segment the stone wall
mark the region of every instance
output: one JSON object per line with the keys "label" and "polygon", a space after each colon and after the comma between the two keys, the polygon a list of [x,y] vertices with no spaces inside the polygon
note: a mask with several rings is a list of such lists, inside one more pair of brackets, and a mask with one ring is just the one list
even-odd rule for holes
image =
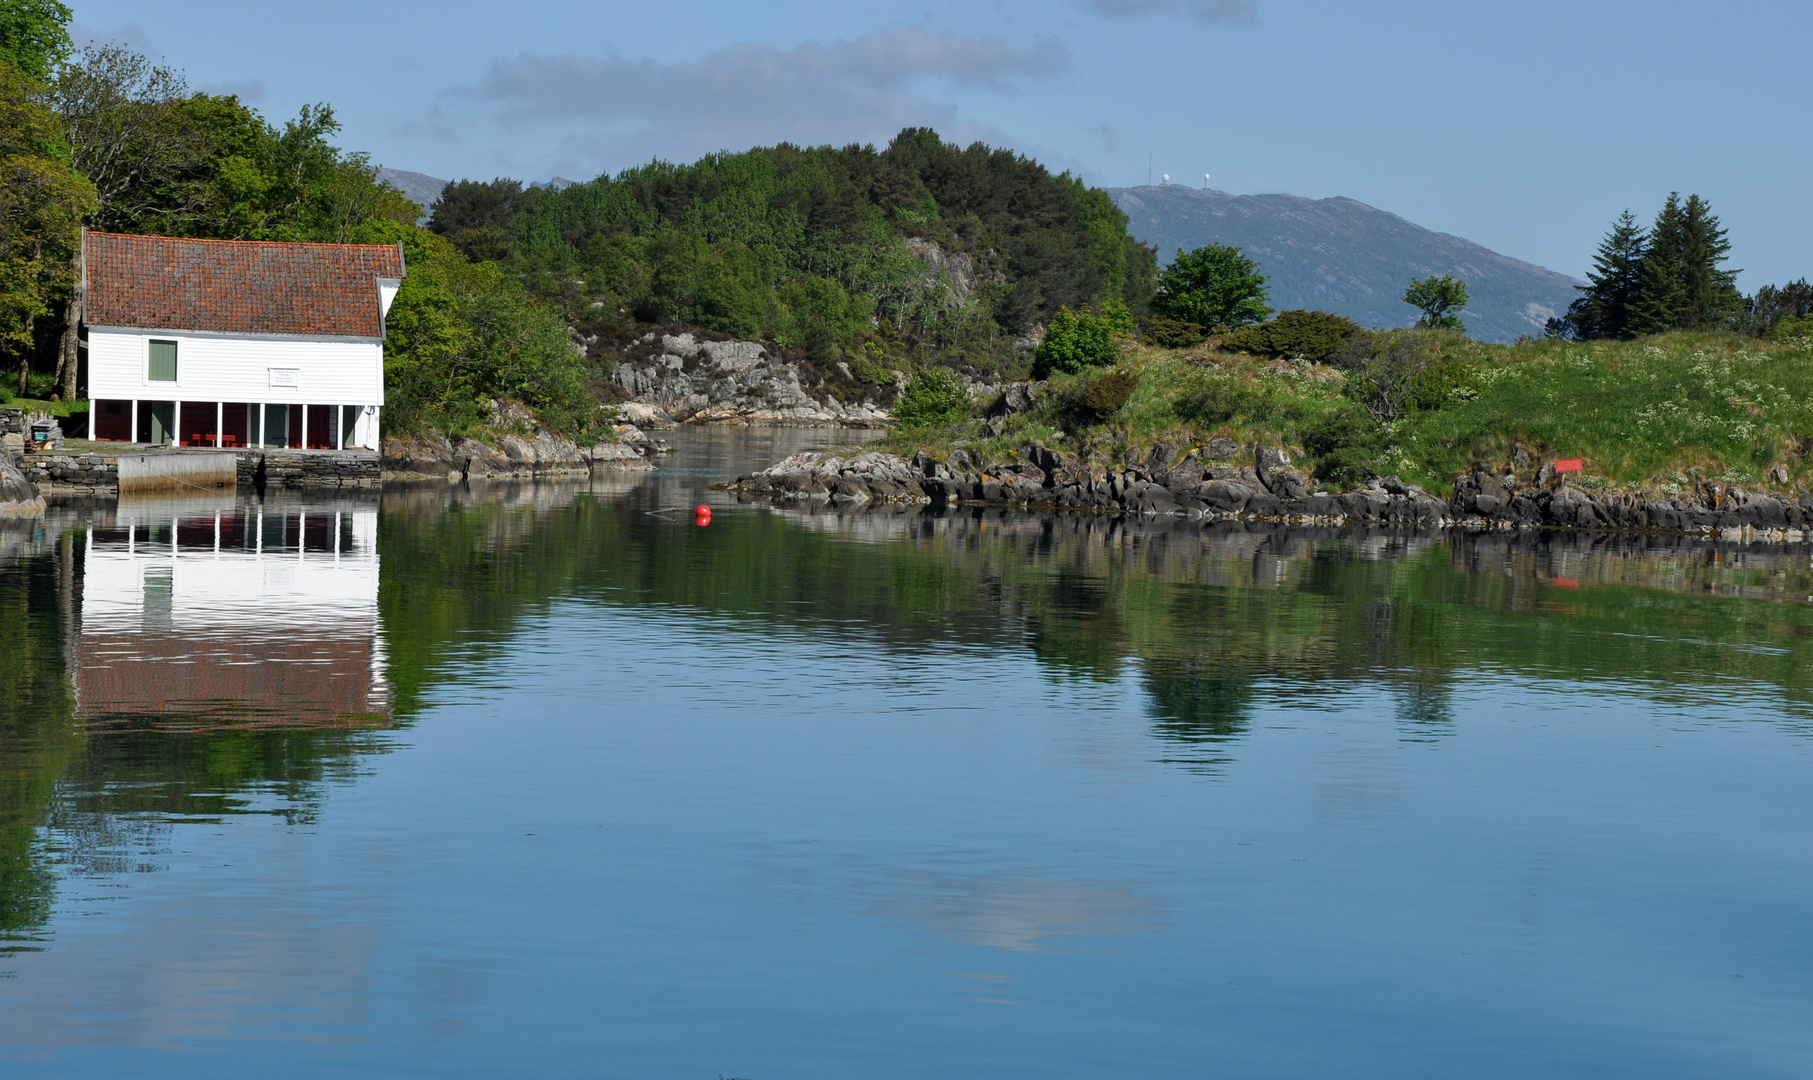
{"label": "stone wall", "polygon": [[368,451],[314,451],[254,450],[237,453],[239,482],[242,487],[262,485],[267,489],[378,488],[381,484],[380,459],[378,454]]}
{"label": "stone wall", "polygon": [[59,454],[33,453],[12,458],[20,472],[43,492],[57,494],[91,494],[110,495],[118,492],[118,459],[116,455],[92,453],[86,454]]}
{"label": "stone wall", "polygon": [[[234,452],[237,487],[252,488],[262,483],[268,489],[301,489],[378,488],[380,484],[379,455],[368,451],[319,451],[247,450]],[[21,474],[45,493],[113,495],[119,492],[119,455],[92,453],[83,454],[33,453],[13,458]],[[153,459],[160,455],[136,455]]]}

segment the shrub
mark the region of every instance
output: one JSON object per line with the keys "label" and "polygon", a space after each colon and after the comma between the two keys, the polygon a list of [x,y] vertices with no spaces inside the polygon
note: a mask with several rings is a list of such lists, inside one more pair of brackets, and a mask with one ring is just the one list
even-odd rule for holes
{"label": "shrub", "polygon": [[1331,362],[1350,341],[1366,331],[1359,324],[1342,316],[1322,311],[1291,310],[1283,312],[1270,322],[1239,328],[1222,340],[1223,347],[1249,352],[1256,355],[1300,358],[1318,363]]}
{"label": "shrub", "polygon": [[1206,330],[1199,324],[1185,320],[1163,316],[1156,316],[1150,320],[1144,337],[1150,343],[1165,348],[1187,348],[1202,343],[1207,336]]}
{"label": "shrub", "polygon": [[1434,351],[1433,335],[1426,331],[1411,329],[1353,338],[1337,357],[1337,362],[1349,371],[1347,391],[1380,425],[1396,421],[1415,398],[1419,380],[1432,363]]}
{"label": "shrub", "polygon": [[1119,347],[1114,335],[1119,321],[1111,315],[1096,315],[1085,312],[1073,313],[1067,308],[1061,308],[1047,327],[1045,339],[1036,352],[1033,370],[1034,378],[1045,378],[1055,372],[1075,372],[1085,367],[1111,365],[1119,359]]}
{"label": "shrub", "polygon": [[1137,326],[1131,310],[1125,301],[1119,298],[1110,298],[1098,306],[1096,317],[1104,323],[1111,336],[1133,337],[1137,332]]}
{"label": "shrub", "polygon": [[1078,420],[1085,423],[1102,423],[1116,415],[1128,402],[1139,385],[1139,375],[1131,370],[1117,368],[1091,377],[1080,385],[1069,402],[1069,412]]}
{"label": "shrub", "polygon": [[1303,446],[1313,463],[1316,478],[1333,484],[1348,486],[1359,484],[1376,474],[1385,434],[1378,422],[1364,409],[1351,404],[1330,410],[1302,433]]}
{"label": "shrub", "polygon": [[1476,392],[1474,378],[1477,370],[1475,366],[1458,357],[1445,357],[1433,361],[1414,377],[1411,400],[1417,409],[1427,411],[1446,407],[1462,397]]}
{"label": "shrub", "polygon": [[1779,319],[1769,335],[1772,340],[1786,342],[1813,336],[1813,315],[1802,317],[1789,316]]}
{"label": "shrub", "polygon": [[1238,376],[1217,374],[1205,377],[1197,389],[1182,396],[1174,409],[1183,420],[1213,425],[1224,423],[1238,416],[1251,416],[1263,411],[1267,398],[1260,386]]}
{"label": "shrub", "polygon": [[894,418],[905,426],[914,427],[948,424],[964,416],[970,408],[970,393],[964,381],[948,368],[931,366],[912,378],[893,409]]}

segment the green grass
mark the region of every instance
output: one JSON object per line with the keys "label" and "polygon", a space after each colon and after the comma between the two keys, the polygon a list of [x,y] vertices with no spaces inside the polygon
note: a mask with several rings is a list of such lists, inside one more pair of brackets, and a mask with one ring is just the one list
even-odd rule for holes
{"label": "green grass", "polygon": [[15,397],[10,397],[0,403],[0,407],[23,409],[29,413],[45,413],[55,417],[86,416],[88,411],[88,401],[78,401],[74,402]]}
{"label": "green grass", "polygon": [[1519,441],[1539,457],[1584,457],[1589,475],[1625,487],[1663,488],[1682,485],[1692,474],[1739,483],[1760,483],[1775,464],[1786,465],[1792,481],[1809,478],[1808,452],[1813,449],[1813,351],[1808,342],[1770,343],[1729,336],[1679,334],[1633,342],[1564,343],[1540,342],[1498,349],[1478,357],[1466,386],[1473,396],[1416,414],[1401,425],[1400,447],[1422,475],[1444,479],[1471,465],[1507,463]]}
{"label": "green grass", "polygon": [[[1632,342],[1482,344],[1454,334],[1442,336],[1413,408],[1376,434],[1375,469],[1446,492],[1458,474],[1476,467],[1509,469],[1519,448],[1527,452],[1526,474],[1552,458],[1584,458],[1583,484],[1671,494],[1701,479],[1784,488],[1813,480],[1813,340],[1765,342],[1733,335],[1673,334]],[[890,446],[905,453],[923,446],[938,455],[965,446],[994,459],[1033,441],[1050,446],[1087,444],[1116,453],[1162,441],[1187,446],[1217,435],[1302,449],[1304,437],[1336,409],[1353,409],[1343,374],[1324,366],[1264,359],[1205,347],[1176,351],[1132,343],[1124,347],[1121,364],[1140,373],[1140,385],[1125,407],[1106,423],[1079,426],[1061,407],[1090,373],[1053,378],[1048,396],[1034,410],[989,427],[977,416],[937,429],[902,429],[890,437]],[[1786,467],[1788,483],[1776,485],[1769,475],[1777,465]]]}

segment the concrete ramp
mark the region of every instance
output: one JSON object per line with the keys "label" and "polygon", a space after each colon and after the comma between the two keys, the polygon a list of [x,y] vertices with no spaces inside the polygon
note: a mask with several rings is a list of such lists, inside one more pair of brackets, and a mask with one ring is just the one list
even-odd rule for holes
{"label": "concrete ramp", "polygon": [[233,491],[237,482],[236,455],[230,452],[208,451],[174,452],[118,456],[118,491],[123,496],[128,494]]}

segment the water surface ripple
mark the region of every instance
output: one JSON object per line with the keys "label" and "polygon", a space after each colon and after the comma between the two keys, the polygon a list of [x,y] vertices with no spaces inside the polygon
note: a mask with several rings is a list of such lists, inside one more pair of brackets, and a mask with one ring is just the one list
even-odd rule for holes
{"label": "water surface ripple", "polygon": [[1806,1077],[1813,1068],[1813,590],[1809,551],[1609,537],[1366,533],[984,512],[786,510],[735,503],[709,484],[839,436],[827,432],[681,431],[661,472],[578,484],[387,490],[381,498],[94,503],[0,535],[0,1067],[8,1075],[523,1075],[776,1080],[863,1077]]}

